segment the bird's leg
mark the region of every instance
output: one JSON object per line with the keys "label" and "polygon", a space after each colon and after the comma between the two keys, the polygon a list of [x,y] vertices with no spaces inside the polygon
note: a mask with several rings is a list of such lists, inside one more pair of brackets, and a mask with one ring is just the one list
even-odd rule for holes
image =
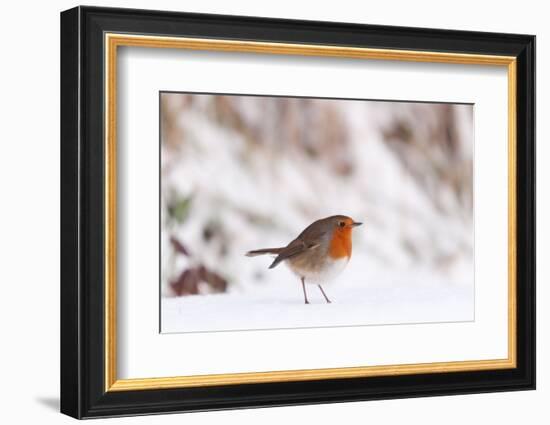
{"label": "bird's leg", "polygon": [[308,302],[305,286],[305,280],[303,276],[301,279],[303,291],[305,304],[309,304],[309,300]]}
{"label": "bird's leg", "polygon": [[331,302],[328,298],[320,284],[318,284],[318,286],[322,293],[327,303],[331,303]]}

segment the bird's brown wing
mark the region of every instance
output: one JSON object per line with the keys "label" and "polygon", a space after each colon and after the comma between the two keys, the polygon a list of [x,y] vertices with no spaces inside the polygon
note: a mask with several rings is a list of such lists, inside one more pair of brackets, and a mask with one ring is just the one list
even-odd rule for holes
{"label": "bird's brown wing", "polygon": [[308,250],[315,248],[319,246],[319,242],[306,241],[300,238],[297,238],[284,248],[281,251],[269,267],[270,269],[275,267],[281,262],[285,260],[300,254]]}
{"label": "bird's brown wing", "polygon": [[332,228],[331,224],[332,216],[327,218],[321,219],[314,222],[304,229],[297,238],[298,239],[303,241],[307,245],[317,244],[330,237]]}
{"label": "bird's brown wing", "polygon": [[282,249],[269,268],[274,268],[281,262],[309,250],[316,248],[321,245],[326,238],[330,235],[329,231],[330,227],[326,225],[326,221],[330,219],[323,219],[315,222],[302,231],[298,237]]}

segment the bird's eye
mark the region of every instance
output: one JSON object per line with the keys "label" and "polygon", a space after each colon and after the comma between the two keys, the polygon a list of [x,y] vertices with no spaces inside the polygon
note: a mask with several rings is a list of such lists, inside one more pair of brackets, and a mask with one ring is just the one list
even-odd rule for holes
{"label": "bird's eye", "polygon": [[345,227],[346,223],[342,221],[341,221],[337,224],[341,227]]}

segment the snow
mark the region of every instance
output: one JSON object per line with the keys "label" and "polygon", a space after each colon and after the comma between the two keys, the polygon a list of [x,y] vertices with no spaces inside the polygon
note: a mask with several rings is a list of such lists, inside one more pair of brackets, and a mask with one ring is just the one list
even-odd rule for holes
{"label": "snow", "polygon": [[[180,297],[163,297],[161,301],[161,328],[163,333],[300,328],[338,326],[382,325],[422,323],[461,322],[474,320],[474,285],[459,280],[472,273],[467,263],[463,264],[464,271],[456,273],[451,279],[446,272],[439,275],[430,269],[410,268],[407,274],[400,270],[383,269],[379,271],[369,270],[378,262],[363,253],[353,256],[344,272],[333,281],[322,286],[332,303],[327,304],[317,286],[312,284],[306,285],[309,304],[304,304],[301,283],[284,263],[272,270],[266,270],[271,276],[267,282],[252,289],[246,286],[233,288],[230,293]],[[272,259],[268,256],[251,258],[245,257],[249,261],[257,261],[261,267],[267,267]]]}
{"label": "snow", "polygon": [[335,284],[324,288],[332,302],[327,304],[318,288],[311,285],[306,287],[310,304],[304,304],[301,286],[298,280],[290,284],[282,283],[279,289],[267,288],[253,292],[220,294],[184,297],[163,298],[161,308],[162,314],[161,321],[162,331],[168,333],[210,331],[348,326],[470,321],[474,319],[473,306],[473,288],[464,285],[452,286],[436,286],[413,282],[395,283],[391,285],[373,285],[349,288]]}

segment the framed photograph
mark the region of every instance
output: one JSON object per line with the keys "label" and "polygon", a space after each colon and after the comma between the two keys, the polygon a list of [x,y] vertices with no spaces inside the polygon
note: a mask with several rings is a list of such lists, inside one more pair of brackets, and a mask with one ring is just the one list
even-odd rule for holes
{"label": "framed photograph", "polygon": [[535,36],[119,9],[79,7],[61,13],[61,258],[61,412],[80,418],[535,389]]}

